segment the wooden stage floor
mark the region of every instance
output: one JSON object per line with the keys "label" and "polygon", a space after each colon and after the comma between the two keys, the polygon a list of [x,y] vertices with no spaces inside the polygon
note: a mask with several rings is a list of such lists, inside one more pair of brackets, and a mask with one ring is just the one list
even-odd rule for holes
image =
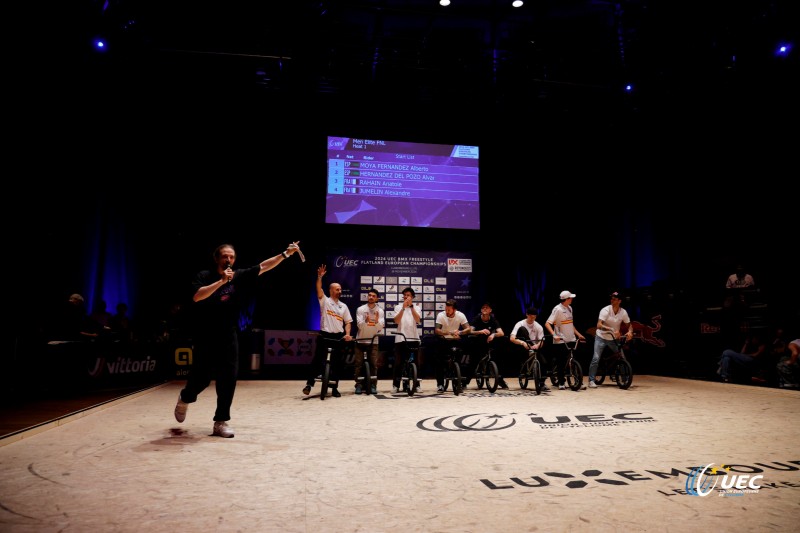
{"label": "wooden stage floor", "polygon": [[[184,424],[173,419],[173,408],[183,381],[171,382],[119,398],[0,440],[0,531],[5,533],[80,532],[170,532],[174,531],[343,532],[648,531],[796,531],[800,518],[800,393],[796,391],[651,376],[636,376],[632,388],[624,391],[611,384],[579,392],[554,390],[539,396],[514,384],[491,395],[472,386],[463,395],[436,394],[434,380],[423,380],[424,393],[412,397],[389,394],[390,382],[381,381],[378,396],[355,396],[349,385],[340,399],[302,395],[303,381],[239,381],[233,408],[234,439],[210,437],[215,399],[213,383],[190,408]],[[707,467],[699,481],[691,476],[694,467]]]}

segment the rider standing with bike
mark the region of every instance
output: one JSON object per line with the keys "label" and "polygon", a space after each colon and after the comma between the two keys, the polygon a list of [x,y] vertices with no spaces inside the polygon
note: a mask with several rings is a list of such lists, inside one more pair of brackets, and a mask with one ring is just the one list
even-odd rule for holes
{"label": "rider standing with bike", "polygon": [[[420,336],[418,330],[418,326],[421,322],[422,313],[419,304],[414,303],[415,291],[410,287],[405,287],[402,292],[403,299],[401,303],[395,306],[395,313],[393,319],[397,326],[396,332],[402,334],[395,337],[394,352],[395,360],[393,370],[393,393],[398,393],[401,381],[401,376],[405,358],[409,351],[407,344],[409,342],[419,343]],[[423,392],[418,385],[417,392]]]}
{"label": "rider standing with bike", "polygon": [[[322,287],[322,279],[326,272],[326,265],[321,265],[318,269],[318,276],[316,282],[316,290],[321,312],[319,337],[317,339],[314,356],[309,366],[309,371],[306,385],[303,389],[303,394],[309,395],[326,357],[329,344],[326,339],[343,339],[347,341],[353,340],[351,335],[352,319],[348,306],[339,300],[343,289],[339,283],[332,282],[329,287],[330,297],[326,296]],[[341,372],[342,362],[338,357],[334,364],[335,371],[334,375],[339,376]],[[332,397],[341,397],[337,383],[332,389]]]}
{"label": "rider standing with bike", "polygon": [[451,355],[451,349],[455,346],[461,347],[463,342],[462,335],[468,335],[471,331],[471,327],[464,313],[456,309],[458,302],[454,299],[448,299],[445,304],[445,310],[438,313],[435,323],[435,332],[438,341],[437,352],[437,361],[435,367],[435,372],[437,384],[437,392],[444,392],[445,376],[448,359]]}
{"label": "rider standing with bike", "polygon": [[[367,302],[356,309],[356,321],[359,332],[357,346],[360,352],[354,359],[355,394],[361,394],[362,387],[358,380],[362,372],[363,358],[363,352],[368,351],[368,361],[373,373],[377,372],[378,346],[377,342],[373,342],[373,336],[383,332],[385,324],[384,311],[377,303],[380,296],[376,289],[372,288],[367,292]],[[369,386],[371,394],[377,394],[377,382],[368,384],[364,382],[364,387]]]}
{"label": "rider standing with bike", "polygon": [[[490,303],[486,302],[481,307],[480,313],[474,317],[470,323],[472,335],[471,343],[472,355],[475,361],[471,361],[471,367],[466,375],[471,377],[474,373],[475,364],[482,359],[490,349],[495,349],[499,343],[494,340],[503,337],[504,333],[498,320],[492,312],[492,307]],[[509,389],[501,374],[498,384],[501,389]],[[469,383],[468,379],[465,385]],[[493,354],[497,354],[496,350]]]}
{"label": "rider standing with bike", "polygon": [[633,337],[633,330],[630,326],[630,319],[626,310],[621,307],[622,297],[621,292],[615,291],[610,296],[611,303],[601,309],[596,328],[593,356],[589,368],[589,388],[596,388],[595,379],[600,359],[605,348],[607,347],[615,352],[619,350],[616,341],[621,335],[621,325],[625,323],[628,327],[626,335],[627,341]]}
{"label": "rider standing with bike", "polygon": [[[560,292],[560,297],[561,303],[555,306],[545,324],[548,331],[553,337],[553,348],[557,363],[556,368],[559,390],[565,390],[565,381],[564,370],[569,353],[568,348],[564,342],[574,342],[577,338],[585,342],[585,337],[574,327],[573,314],[571,304],[576,295],[567,290]],[[581,389],[586,388],[583,385]]]}

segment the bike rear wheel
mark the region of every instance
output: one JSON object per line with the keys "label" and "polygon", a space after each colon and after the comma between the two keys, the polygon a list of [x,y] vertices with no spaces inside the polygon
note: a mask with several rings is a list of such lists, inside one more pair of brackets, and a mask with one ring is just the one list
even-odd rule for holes
{"label": "bike rear wheel", "polygon": [[580,364],[573,357],[567,364],[565,371],[566,374],[565,379],[567,384],[571,390],[576,391],[580,389],[582,385],[583,373]]}
{"label": "bike rear wheel", "polygon": [[327,394],[329,386],[330,380],[330,373],[331,369],[330,362],[326,361],[323,368],[321,378],[321,386],[320,399],[324,400]]}
{"label": "bike rear wheel", "polygon": [[597,372],[595,378],[595,384],[599,386],[604,382],[606,375],[606,366],[605,362],[601,360],[600,364],[598,366]]}
{"label": "bike rear wheel", "polygon": [[541,375],[541,369],[540,364],[538,360],[534,360],[531,366],[531,370],[532,378],[534,382],[534,386],[536,395],[540,395],[543,388],[544,381]]}
{"label": "bike rear wheel", "polygon": [[485,381],[488,392],[493,393],[497,390],[499,383],[499,372],[496,363],[493,361],[489,361],[487,367],[487,375]]}
{"label": "bike rear wheel", "polygon": [[528,384],[530,372],[530,366],[528,360],[522,363],[520,370],[518,378],[519,384],[521,389],[525,390]]}
{"label": "bike rear wheel", "polygon": [[631,386],[633,377],[633,372],[631,364],[626,360],[622,359],[617,361],[614,367],[614,372],[617,384],[620,389],[627,389]]}

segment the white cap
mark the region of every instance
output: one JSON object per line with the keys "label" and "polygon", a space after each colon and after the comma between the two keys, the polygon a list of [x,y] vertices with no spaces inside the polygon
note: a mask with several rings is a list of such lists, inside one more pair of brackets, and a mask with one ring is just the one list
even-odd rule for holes
{"label": "white cap", "polygon": [[577,296],[569,291],[562,291],[560,294],[560,299],[563,300],[576,297]]}

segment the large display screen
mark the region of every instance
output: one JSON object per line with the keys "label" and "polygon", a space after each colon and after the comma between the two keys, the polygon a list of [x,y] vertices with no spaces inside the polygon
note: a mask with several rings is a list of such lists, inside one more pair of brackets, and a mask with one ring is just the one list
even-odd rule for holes
{"label": "large display screen", "polygon": [[476,230],[480,229],[479,188],[479,150],[478,146],[419,143],[330,136],[327,145],[327,180],[326,223],[411,227],[423,227]]}

